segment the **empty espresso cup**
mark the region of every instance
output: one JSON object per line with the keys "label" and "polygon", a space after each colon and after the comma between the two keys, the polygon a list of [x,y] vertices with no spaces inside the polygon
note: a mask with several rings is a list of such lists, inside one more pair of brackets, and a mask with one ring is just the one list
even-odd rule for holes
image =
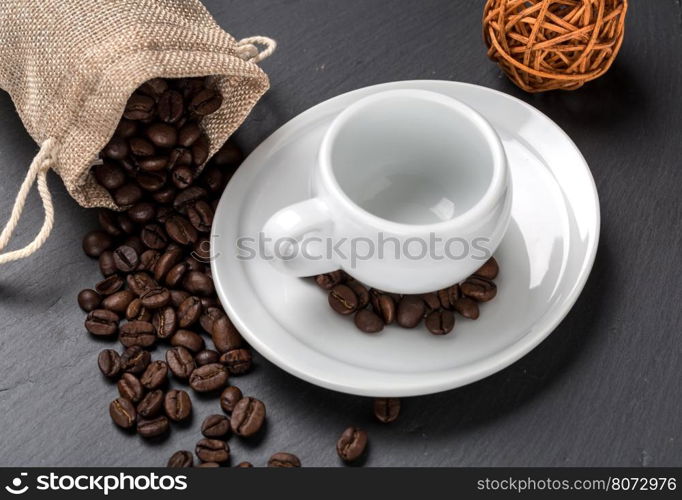
{"label": "empty espresso cup", "polygon": [[509,224],[512,193],[506,157],[501,141],[489,123],[469,106],[442,94],[419,90],[391,90],[372,95],[355,102],[336,117],[324,136],[311,180],[311,198],[281,209],[266,222],[263,229],[265,249],[272,263],[282,272],[301,277],[342,269],[365,284],[385,291],[414,294],[434,291],[465,279],[483,264],[497,248]]}

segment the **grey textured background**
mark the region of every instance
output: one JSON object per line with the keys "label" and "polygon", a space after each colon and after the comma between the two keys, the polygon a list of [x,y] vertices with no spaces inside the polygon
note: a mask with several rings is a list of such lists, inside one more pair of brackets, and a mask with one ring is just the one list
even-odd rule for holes
{"label": "grey textured background", "polygon": [[[682,384],[680,255],[682,164],[682,6],[678,0],[632,0],[623,50],[609,74],[577,92],[530,96],[513,87],[487,59],[480,32],[481,2],[446,0],[205,0],[222,26],[238,37],[264,33],[280,41],[277,54],[263,64],[273,86],[238,134],[238,141],[249,151],[287,120],[315,104],[343,92],[379,82],[419,78],[459,80],[492,87],[522,98],[555,119],[577,143],[591,166],[601,196],[603,229],[596,265],[584,293],[564,322],[543,344],[513,366],[481,382],[444,394],[405,400],[401,420],[388,427],[372,422],[369,400],[325,391],[295,379],[258,357],[256,371],[236,382],[244,391],[266,401],[269,417],[265,434],[254,443],[232,439],[233,461],[248,460],[260,465],[275,451],[288,450],[299,455],[305,465],[337,466],[333,443],[346,425],[355,424],[368,428],[372,445],[366,465],[503,466],[682,466]],[[55,175],[49,176],[58,218],[51,238],[35,258],[0,268],[0,465],[162,465],[175,449],[193,449],[202,417],[219,409],[215,400],[198,401],[193,424],[175,429],[168,440],[151,445],[115,429],[106,412],[116,390],[98,375],[95,354],[108,345],[87,335],[75,298],[78,291],[98,280],[97,266],[80,252],[80,241],[85,229],[95,226],[95,213],[76,206]],[[4,177],[0,185],[0,212],[3,224],[26,169],[37,148],[25,132],[8,96],[0,93],[0,163]],[[32,193],[16,245],[31,240],[43,215],[36,193]]]}

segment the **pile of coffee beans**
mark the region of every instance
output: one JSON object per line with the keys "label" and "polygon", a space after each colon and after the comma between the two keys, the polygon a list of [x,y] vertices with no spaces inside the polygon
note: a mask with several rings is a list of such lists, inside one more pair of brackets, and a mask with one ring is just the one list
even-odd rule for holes
{"label": "pile of coffee beans", "polygon": [[468,319],[476,320],[480,315],[479,304],[492,300],[497,295],[497,288],[494,280],[500,271],[496,259],[492,257],[472,275],[461,283],[437,291],[419,295],[402,295],[383,291],[367,287],[341,270],[315,276],[315,281],[319,287],[328,292],[328,302],[332,309],[342,315],[354,315],[354,322],[357,328],[366,333],[377,333],[383,330],[385,325],[396,324],[404,328],[416,328],[423,320],[427,330],[434,335],[444,335],[453,331],[455,324],[455,312]]}

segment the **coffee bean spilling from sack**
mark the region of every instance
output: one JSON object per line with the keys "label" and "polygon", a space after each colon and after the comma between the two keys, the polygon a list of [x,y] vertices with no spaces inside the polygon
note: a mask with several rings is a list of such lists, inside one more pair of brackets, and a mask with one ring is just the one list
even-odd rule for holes
{"label": "coffee bean spilling from sack", "polygon": [[472,275],[462,282],[441,290],[419,295],[403,295],[385,292],[367,287],[341,270],[315,276],[315,281],[320,288],[328,291],[328,301],[332,309],[342,315],[353,315],[356,327],[366,333],[379,333],[386,325],[395,324],[405,328],[415,328],[423,321],[428,331],[435,335],[444,335],[453,331],[455,324],[455,312],[466,318],[474,320],[479,317],[479,304],[495,299],[497,288],[494,280],[500,271],[496,259],[492,257]]}

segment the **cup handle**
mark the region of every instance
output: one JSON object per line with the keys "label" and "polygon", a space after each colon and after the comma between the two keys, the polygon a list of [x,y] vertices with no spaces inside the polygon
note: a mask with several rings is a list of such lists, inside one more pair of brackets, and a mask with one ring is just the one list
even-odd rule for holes
{"label": "cup handle", "polygon": [[333,223],[328,205],[319,198],[312,198],[284,208],[275,213],[263,226],[264,246],[267,258],[281,272],[298,277],[312,276],[336,270],[339,266],[323,255],[311,255],[309,245],[301,246],[306,236],[312,233],[323,241],[331,235]]}

